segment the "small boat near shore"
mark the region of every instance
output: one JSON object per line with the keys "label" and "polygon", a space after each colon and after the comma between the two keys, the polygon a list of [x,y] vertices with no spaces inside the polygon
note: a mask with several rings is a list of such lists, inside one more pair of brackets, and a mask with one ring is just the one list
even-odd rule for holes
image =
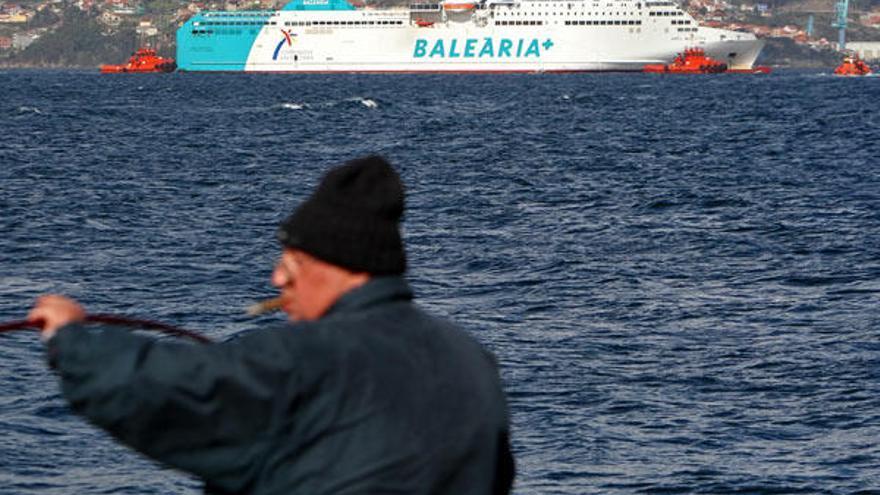
{"label": "small boat near shore", "polygon": [[864,76],[872,74],[873,71],[867,63],[860,59],[859,54],[852,53],[845,56],[841,64],[834,70],[834,74],[840,76]]}
{"label": "small boat near shore", "polygon": [[746,69],[732,69],[726,64],[708,56],[702,48],[696,47],[686,49],[681,53],[676,56],[671,64],[648,64],[643,67],[643,72],[648,73],[693,74],[745,73],[750,74],[763,74],[770,73],[771,69],[765,66],[757,66]]}
{"label": "small boat near shore", "polygon": [[140,48],[131,56],[126,64],[115,65],[105,64],[100,66],[100,73],[166,73],[175,71],[177,67],[174,58],[166,58],[158,56],[155,50],[147,48]]}

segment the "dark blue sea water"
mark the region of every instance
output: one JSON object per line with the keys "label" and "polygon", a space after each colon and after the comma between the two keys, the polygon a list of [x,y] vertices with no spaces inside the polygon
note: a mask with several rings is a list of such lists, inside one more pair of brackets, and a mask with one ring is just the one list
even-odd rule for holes
{"label": "dark blue sea water", "polygon": [[[669,77],[643,74],[475,76],[274,76],[178,74],[110,77],[88,72],[0,71],[0,320],[21,319],[37,295],[56,291],[78,298],[92,311],[155,318],[222,339],[281,317],[249,319],[242,308],[274,293],[267,281],[279,248],[273,239],[275,224],[310,192],[328,166],[366,153],[381,152],[397,165],[409,189],[405,232],[413,284],[424,307],[457,320],[498,356],[509,396],[518,469],[516,494],[880,493],[880,78],[840,79],[817,73],[778,72],[769,76]],[[35,333],[0,335],[0,494],[197,494],[199,482],[139,457],[69,412]]]}

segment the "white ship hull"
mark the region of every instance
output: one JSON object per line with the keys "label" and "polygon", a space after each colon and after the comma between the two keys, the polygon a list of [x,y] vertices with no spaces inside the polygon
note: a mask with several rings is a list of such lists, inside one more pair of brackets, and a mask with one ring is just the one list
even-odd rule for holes
{"label": "white ship hull", "polygon": [[260,13],[222,12],[199,14],[178,31],[178,66],[183,70],[224,70],[258,72],[537,72],[640,71],[645,64],[666,63],[687,47],[702,47],[708,56],[724,62],[734,69],[752,68],[764,44],[751,34],[698,26],[692,18],[669,2],[642,2],[620,1],[600,5],[591,1],[566,1],[477,4],[473,9],[451,12],[439,4],[418,6],[414,9],[383,10],[339,8],[341,0],[294,0],[294,9]]}

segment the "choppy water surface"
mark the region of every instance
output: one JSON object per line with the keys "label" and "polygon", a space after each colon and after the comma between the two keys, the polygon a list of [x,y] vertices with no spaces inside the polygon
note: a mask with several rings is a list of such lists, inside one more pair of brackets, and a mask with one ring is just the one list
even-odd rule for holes
{"label": "choppy water surface", "polygon": [[[770,76],[668,77],[653,75],[411,76],[270,76],[181,74],[109,77],[85,72],[12,71],[0,75],[0,320],[21,319],[36,295],[54,290],[82,299],[91,310],[160,319],[222,338],[277,318],[247,319],[241,308],[272,293],[267,277],[277,252],[273,227],[309,192],[329,165],[370,152],[382,152],[398,166],[409,189],[406,231],[413,284],[423,305],[460,322],[498,355],[509,394],[519,472],[516,494],[738,493],[867,493],[880,490],[880,134],[880,78],[842,79],[811,73],[777,73]],[[0,336],[0,492],[20,494],[121,493],[198,493],[199,483],[126,451],[65,407],[35,334]]]}

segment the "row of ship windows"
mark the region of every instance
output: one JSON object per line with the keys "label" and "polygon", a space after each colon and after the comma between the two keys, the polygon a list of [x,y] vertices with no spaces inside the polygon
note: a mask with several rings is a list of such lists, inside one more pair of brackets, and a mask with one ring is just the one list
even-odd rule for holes
{"label": "row of ship windows", "polygon": [[[192,33],[194,35],[210,35],[214,34],[223,35],[241,35],[243,32],[240,30],[226,30],[220,29],[218,30],[193,30]],[[258,32],[252,29],[251,34],[255,34]]]}
{"label": "row of ship windows", "polygon": [[384,20],[386,21],[291,21],[283,23],[286,26],[309,26],[318,25],[322,26],[329,25],[337,26],[342,25],[403,25],[404,21],[390,21]]}
{"label": "row of ship windows", "polygon": [[[416,11],[433,11],[440,10],[440,4],[410,4],[409,9]],[[537,3],[536,7],[546,7],[559,6],[555,5],[541,3]],[[577,7],[578,4],[568,3],[566,8],[571,9]],[[674,6],[674,3],[661,3],[656,5],[670,6]],[[474,7],[478,9],[483,9],[483,4],[478,4]],[[599,7],[600,3],[594,3],[593,7]],[[641,4],[636,3],[636,8],[641,8]],[[512,6],[507,6],[508,9],[519,8]],[[613,4],[607,4],[607,6],[613,6]]]}
{"label": "row of ship windows", "polygon": [[522,25],[529,26],[538,25],[542,25],[545,23],[542,21],[534,21],[527,20],[523,21],[496,21],[494,25],[502,25],[506,26],[515,25],[517,26]]}
{"label": "row of ship windows", "polygon": [[579,20],[577,21],[565,21],[565,25],[640,25],[643,23],[638,20],[613,20],[615,21],[607,20],[609,21],[601,20],[597,21],[583,20]]}
{"label": "row of ship windows", "polygon": [[265,17],[267,18],[273,15],[272,13],[264,12],[239,12],[235,13],[227,12],[213,12],[209,13],[204,13],[203,16],[205,17],[228,18],[249,17],[247,18],[260,17]]}
{"label": "row of ship windows", "polygon": [[[625,20],[623,21],[594,21],[581,20],[577,21],[565,21],[565,25],[569,26],[616,25],[642,25],[641,21],[634,20],[630,21]],[[215,30],[196,29],[191,31],[193,35],[210,35],[214,34],[223,35],[240,35],[244,32],[240,30]],[[544,21],[536,21],[496,21],[494,25],[509,26],[527,26],[544,25]],[[678,32],[684,32],[697,31],[697,28],[678,28]],[[256,31],[251,31],[251,34],[256,34]]]}
{"label": "row of ship windows", "polygon": [[[225,35],[240,35],[244,32],[242,30],[228,29],[220,29],[216,30],[208,29],[195,29],[191,31],[193,35],[208,35],[212,34]],[[390,21],[374,22],[372,21],[368,22],[357,22],[358,25],[390,24],[398,25],[402,25],[403,21]],[[306,25],[330,25],[335,26],[344,25],[348,25],[348,23],[342,22],[331,22],[317,22],[313,24],[310,23]],[[257,30],[251,30],[250,34],[256,34]]]}
{"label": "row of ship windows", "polygon": [[693,28],[678,28],[678,32],[695,32],[699,30],[695,27],[691,27]]}
{"label": "row of ship windows", "polygon": [[203,21],[194,24],[197,25],[225,26],[229,26],[256,25],[276,25],[276,22],[272,21],[271,22],[265,21]]}
{"label": "row of ship windows", "polygon": [[[540,16],[544,15],[548,16],[552,14],[549,13],[544,13],[538,12],[534,13],[528,12],[519,12],[503,13],[498,13],[498,17],[529,15],[533,15]],[[593,12],[584,12],[571,12],[559,13],[553,12],[552,15],[557,16],[557,15],[574,16],[593,15]],[[595,15],[625,15],[623,16],[629,15],[633,16],[637,13],[623,11],[625,12],[596,12]]]}
{"label": "row of ship windows", "polygon": [[671,23],[673,25],[690,25],[692,21],[688,20],[672,20]]}
{"label": "row of ship windows", "polygon": [[679,11],[668,12],[664,11],[657,12],[651,11],[650,13],[649,11],[649,16],[683,16],[684,14],[683,12]]}

